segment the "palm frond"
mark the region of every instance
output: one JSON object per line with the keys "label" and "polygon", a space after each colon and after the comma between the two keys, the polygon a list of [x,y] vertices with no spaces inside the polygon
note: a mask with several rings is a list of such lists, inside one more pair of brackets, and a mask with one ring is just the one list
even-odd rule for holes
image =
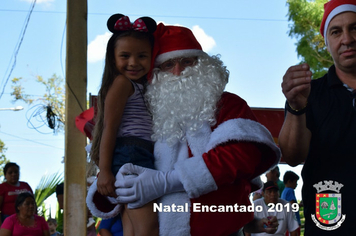
{"label": "palm frond", "polygon": [[50,175],[46,175],[42,177],[38,186],[35,191],[35,198],[37,206],[42,206],[42,205],[46,199],[52,195],[55,191],[56,190],[56,186],[60,183],[63,182],[63,176],[58,171],[57,173]]}

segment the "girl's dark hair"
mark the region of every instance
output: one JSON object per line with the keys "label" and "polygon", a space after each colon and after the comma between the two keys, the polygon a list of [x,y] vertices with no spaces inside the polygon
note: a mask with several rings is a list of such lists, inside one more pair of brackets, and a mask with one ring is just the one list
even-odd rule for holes
{"label": "girl's dark hair", "polygon": [[154,39],[153,34],[156,29],[156,22],[152,18],[148,17],[142,17],[140,18],[145,24],[147,26],[148,32],[139,31],[132,29],[121,31],[114,28],[114,26],[118,19],[119,19],[125,15],[120,14],[116,14],[111,16],[108,20],[107,25],[108,29],[113,33],[107,44],[104,71],[103,73],[101,87],[98,93],[97,110],[95,120],[95,124],[93,134],[93,138],[91,150],[90,155],[92,161],[97,165],[99,165],[99,152],[104,120],[104,102],[107,94],[114,80],[119,74],[119,72],[116,67],[115,58],[115,50],[116,42],[120,39],[126,37],[131,37],[142,40],[148,40],[153,48],[154,43]]}
{"label": "girl's dark hair", "polygon": [[12,162],[8,162],[5,166],[3,170],[3,172],[4,176],[5,176],[7,172],[10,167],[14,167],[14,166],[18,168],[20,171],[20,168],[16,163]]}
{"label": "girl's dark hair", "polygon": [[[19,213],[18,207],[26,200],[26,198],[30,197],[31,198],[35,201],[35,199],[32,193],[28,192],[22,192],[24,193],[20,193],[17,197],[15,203],[15,207],[16,213]],[[35,203],[36,205],[36,202]]]}

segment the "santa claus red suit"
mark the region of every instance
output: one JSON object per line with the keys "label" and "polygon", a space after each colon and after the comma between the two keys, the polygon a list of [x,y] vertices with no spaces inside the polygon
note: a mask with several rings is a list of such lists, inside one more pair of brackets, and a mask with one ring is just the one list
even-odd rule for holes
{"label": "santa claus red suit", "polygon": [[[268,131],[263,126],[256,122],[254,116],[244,100],[231,93],[224,93],[219,103],[218,109],[220,110],[217,116],[217,124],[213,127],[202,127],[197,136],[192,137],[187,134],[187,142],[178,144],[171,148],[165,143],[157,142],[155,146],[156,166],[158,170],[167,171],[173,168],[178,171],[186,192],[170,194],[162,197],[159,201],[163,206],[172,204],[179,205],[189,204],[189,212],[159,212],[160,226],[160,232],[164,235],[171,235],[171,231],[178,235],[229,235],[253,219],[253,212],[243,208],[250,205],[249,196],[251,189],[251,180],[265,171],[277,161],[278,151],[274,146]],[[200,206],[211,206],[211,212],[201,212]],[[234,206],[233,212],[225,212],[229,206]],[[172,152],[177,154],[170,160],[165,157],[172,156]],[[222,212],[217,212],[220,206]]]}
{"label": "santa claus red suit", "polygon": [[[123,200],[130,191],[121,190],[129,185],[133,189],[144,188],[139,201],[145,198],[145,203],[154,199],[147,199],[146,193],[153,189],[148,195],[158,197],[154,208],[159,214],[160,235],[198,235],[231,235],[253,219],[254,215],[249,198],[252,188],[259,184],[259,176],[279,162],[280,152],[268,130],[258,122],[246,102],[238,96],[224,91],[228,78],[228,72],[218,57],[206,55],[189,28],[159,24],[155,33],[155,44],[153,56],[155,68],[152,73],[152,78],[145,94],[153,117],[155,149],[154,151],[156,172],[174,174],[176,183],[172,185],[183,187],[173,188],[169,187],[171,183],[169,175],[164,175],[166,179],[161,181],[147,181],[149,175],[145,178],[143,186],[135,187],[120,180],[117,201]],[[88,194],[88,205],[93,214],[97,212],[105,217],[117,213],[108,203],[104,208],[95,197],[98,193],[93,190]],[[169,71],[165,71],[160,65],[169,60],[185,68],[180,75],[174,75]],[[181,58],[189,58],[197,61],[186,66]],[[135,171],[129,167],[122,166],[121,174]],[[141,204],[130,203],[129,205],[137,207]]]}

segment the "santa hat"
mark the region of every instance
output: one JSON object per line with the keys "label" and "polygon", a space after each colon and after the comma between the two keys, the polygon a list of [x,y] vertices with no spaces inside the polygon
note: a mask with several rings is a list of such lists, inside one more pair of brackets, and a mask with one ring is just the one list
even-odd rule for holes
{"label": "santa hat", "polygon": [[327,39],[326,34],[330,21],[337,15],[341,13],[349,11],[354,12],[356,12],[356,1],[354,0],[332,0],[324,4],[324,13],[320,28],[320,32],[324,38],[325,39],[325,43],[327,46]]}
{"label": "santa hat", "polygon": [[160,22],[154,34],[155,42],[153,52],[153,60],[154,66],[160,65],[162,63],[170,59],[181,57],[188,57],[206,55],[206,53],[202,51],[202,48],[190,29],[184,27],[176,26],[167,26]]}

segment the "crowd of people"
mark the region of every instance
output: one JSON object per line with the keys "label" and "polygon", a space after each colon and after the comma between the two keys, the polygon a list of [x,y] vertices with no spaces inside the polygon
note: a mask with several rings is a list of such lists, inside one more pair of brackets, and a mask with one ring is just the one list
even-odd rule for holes
{"label": "crowd of people", "polygon": [[[353,185],[356,150],[352,144],[356,142],[356,32],[356,2],[352,0],[331,0],[325,4],[320,30],[334,63],[323,78],[312,80],[312,73],[308,64],[291,66],[284,75],[281,86],[286,99],[285,108],[285,120],[279,135],[279,148],[275,143],[269,131],[258,122],[247,102],[237,95],[224,91],[230,74],[219,57],[206,54],[192,32],[187,27],[158,24],[150,17],[142,17],[132,22],[126,15],[116,14],[107,19],[107,27],[113,33],[107,45],[104,71],[98,97],[98,103],[90,155],[100,172],[87,193],[87,205],[90,213],[102,219],[98,231],[101,236],[162,235],[178,236],[195,235],[247,235],[260,236],[269,234],[298,236],[302,233],[299,206],[304,205],[305,228],[304,236],[354,235],[356,225],[353,200],[356,190]],[[57,235],[57,222],[51,219],[47,222],[36,214],[36,205],[31,187],[24,182],[19,181],[19,166],[10,162],[4,169],[5,182],[0,185],[1,228],[0,235],[22,235],[25,229],[33,231],[33,235]],[[303,163],[302,177],[303,181],[302,202],[297,201],[295,191],[299,177],[295,172],[286,171],[281,182],[278,165],[281,157],[292,167]],[[263,184],[260,178],[261,174],[266,174],[267,181]],[[253,192],[253,202],[249,201]]]}
{"label": "crowd of people", "polygon": [[46,218],[37,215],[37,206],[32,189],[27,182],[19,181],[20,175],[20,167],[15,163],[9,162],[5,164],[3,169],[4,181],[0,186],[0,195],[1,223],[0,234],[2,236],[21,236],[25,235],[34,236],[50,236],[50,232],[48,224],[45,219]]}

